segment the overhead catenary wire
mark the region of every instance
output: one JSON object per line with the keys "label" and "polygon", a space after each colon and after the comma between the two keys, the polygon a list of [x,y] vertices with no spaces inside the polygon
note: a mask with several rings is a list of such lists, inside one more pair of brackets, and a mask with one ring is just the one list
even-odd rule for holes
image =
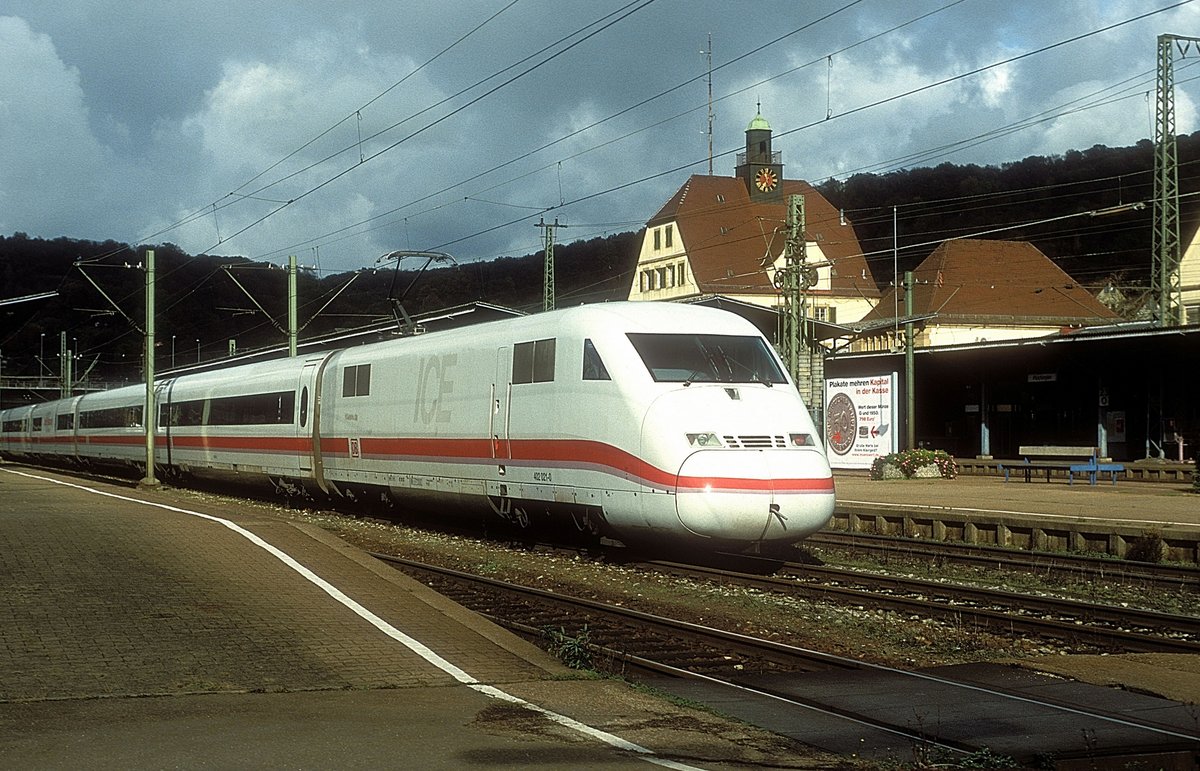
{"label": "overhead catenary wire", "polygon": [[[544,52],[562,44],[559,49],[457,108],[382,149],[362,159],[364,164],[386,153],[415,136],[437,125],[451,116],[469,107],[537,69],[626,18],[652,4],[656,0],[633,0],[620,8],[603,16],[546,47],[542,51],[525,57],[518,62],[527,62]],[[286,199],[275,199],[281,202],[271,211],[223,238],[205,251],[214,249],[241,234],[299,200],[335,181],[353,170],[355,166],[341,171],[294,197]],[[206,216],[210,206],[206,205],[175,225],[148,236],[143,242],[163,234],[197,217]],[[273,183],[240,197],[250,198],[277,183]],[[372,136],[377,136],[404,123],[402,121]],[[475,84],[483,84],[497,76],[493,74]],[[223,206],[212,204],[215,211]],[[518,65],[511,65],[500,73],[513,68]]]}
{"label": "overhead catenary wire", "polygon": [[[1167,10],[1170,8],[1178,7],[1177,6],[1183,4],[1181,3],[1177,3],[1164,9],[1159,9],[1160,11],[1163,10]],[[531,208],[530,211],[547,211],[547,209],[543,209]],[[565,206],[570,204],[570,202],[563,202],[564,207]],[[791,130],[793,131],[797,131],[804,127],[800,127],[796,129]],[[940,84],[941,83],[937,84],[932,84],[928,87],[932,87]],[[622,186],[618,188],[613,188],[618,190],[627,186]],[[672,173],[670,172],[675,171],[678,169],[675,169],[664,173]],[[457,240],[460,241],[465,240],[465,237]],[[489,231],[494,229],[496,228],[489,228]],[[1109,28],[1104,28],[1106,29],[1110,29],[1113,27],[1107,27]],[[1092,32],[1094,33],[1088,33],[1091,34],[1096,34],[1096,32]],[[1138,16],[1140,17],[1135,17],[1138,18],[1142,18],[1142,16]],[[520,220],[516,220],[516,222],[522,221]],[[1147,15],[1149,14],[1143,14],[1143,16]],[[1071,40],[1077,39],[1079,38],[1074,38]],[[1012,61],[1011,58],[1010,60],[1006,60],[1008,61]],[[657,176],[662,176],[660,175],[654,175]],[[487,231],[481,231],[484,232],[489,232]],[[1043,50],[1047,50],[1045,49],[1040,49]],[[862,108],[857,108],[860,109],[864,109]],[[585,200],[583,199],[578,199],[581,200]],[[1128,22],[1124,22],[1122,23],[1126,23]],[[909,92],[907,93],[911,93],[913,92]],[[229,239],[225,239],[223,240],[227,240]],[[1154,11],[1157,12],[1159,11]],[[1112,25],[1115,26],[1117,25]],[[1099,30],[1102,31],[1104,30]],[[1055,44],[1058,45],[1060,44]],[[1030,54],[1025,54],[1028,55]],[[944,82],[946,81],[941,81]],[[902,96],[904,95],[899,95]]]}
{"label": "overhead catenary wire", "polygon": [[[361,115],[363,111],[477,33],[521,0],[512,0],[508,4],[499,9],[467,32],[423,62],[351,112],[295,149],[289,152],[233,189],[229,195],[237,195],[246,187],[325,137],[352,118],[356,118],[361,122]],[[146,241],[165,234],[190,221],[205,210],[211,207],[215,218],[219,201],[214,201],[205,207],[166,227],[146,237]],[[239,197],[255,200],[266,200],[279,203],[279,200],[257,198],[252,194]],[[362,142],[360,122],[358,143],[360,147]]]}
{"label": "overhead catenary wire", "polygon": [[[708,74],[692,77],[609,115],[490,168],[471,177],[369,218],[297,244],[289,245],[262,256],[267,257],[283,253],[308,243],[341,234],[348,230],[395,214],[402,210],[433,198],[488,175],[600,126],[679,90],[704,78]],[[485,193],[524,179],[569,160],[574,160],[586,154],[617,143],[665,124],[701,109],[695,106],[685,111],[656,121],[635,130],[530,170],[485,188],[476,194]],[[858,4],[862,0],[855,0],[752,49],[736,56],[713,69],[717,71],[744,60]],[[958,5],[966,0],[953,0],[943,6],[910,19],[840,49],[840,53],[899,30]],[[719,97],[718,102],[743,93],[772,80],[824,60],[817,59]],[[457,203],[459,198],[430,207],[410,216],[427,214]],[[541,213],[547,211],[544,207],[536,210]]]}
{"label": "overhead catenary wire", "polygon": [[[948,77],[841,112],[831,117],[774,133],[775,138],[794,134],[832,120],[838,120],[925,91],[940,87],[959,80],[1085,39],[1129,24],[1186,4],[1193,0],[1180,0],[1172,4],[1153,10],[1083,33],[955,75]],[[603,196],[612,194],[649,181],[680,172],[703,163],[706,159],[698,159],[604,189],[579,196],[566,202],[564,206],[570,206]],[[529,218],[523,217],[480,229],[473,233],[442,242],[435,248],[444,249],[522,222]],[[742,148],[733,148],[717,154],[721,157],[737,153]],[[539,213],[543,214],[561,207],[549,206]]]}
{"label": "overhead catenary wire", "polygon": [[[416,136],[436,126],[449,118],[497,92],[519,79],[545,65],[620,21],[650,5],[656,0],[641,0],[624,7],[620,15],[541,60],[447,113],[381,149],[367,156],[364,160],[364,164],[387,153]],[[341,171],[300,193],[288,201],[251,222],[232,234],[231,239],[251,229],[288,206],[320,190],[354,170],[357,166]]]}

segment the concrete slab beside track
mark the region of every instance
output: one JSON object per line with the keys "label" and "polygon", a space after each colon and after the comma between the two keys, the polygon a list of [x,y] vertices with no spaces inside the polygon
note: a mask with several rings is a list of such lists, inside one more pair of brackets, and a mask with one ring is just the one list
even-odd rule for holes
{"label": "concrete slab beside track", "polygon": [[954,480],[936,479],[870,480],[865,472],[841,471],[834,473],[838,505],[832,529],[922,537],[1045,550],[1089,551],[1124,556],[1130,544],[1147,533],[1157,533],[1171,550],[1170,558],[1180,561],[1200,562],[1200,494],[1194,493],[1190,482],[1135,482],[1119,479],[1115,485],[1105,481],[1093,486],[1082,480],[1068,485],[1065,479],[1005,482],[1001,477],[961,476]]}
{"label": "concrete slab beside track", "polygon": [[669,767],[826,767],[830,758],[763,731],[636,691],[619,683],[577,679],[548,655],[321,531],[219,505],[179,504],[170,490],[148,493],[0,464],[0,768],[397,767],[448,768],[510,766],[641,768],[648,762]]}

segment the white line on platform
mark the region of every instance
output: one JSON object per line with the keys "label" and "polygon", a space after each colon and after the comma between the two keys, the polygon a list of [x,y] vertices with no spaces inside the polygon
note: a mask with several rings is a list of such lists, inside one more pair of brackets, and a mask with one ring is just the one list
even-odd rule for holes
{"label": "white line on platform", "polygon": [[9,469],[0,469],[7,473],[48,482],[98,495],[196,517],[217,523],[240,535],[269,553],[343,605],[388,636],[400,643],[439,669],[476,691],[492,698],[518,705],[540,714],[550,720],[613,747],[635,753],[647,762],[681,771],[691,771],[696,767],[657,757],[653,751],[623,739],[615,735],[536,705],[521,698],[481,682],[422,643],[399,630],[279,549],[252,532],[226,519],[166,504],[138,499],[56,479]]}

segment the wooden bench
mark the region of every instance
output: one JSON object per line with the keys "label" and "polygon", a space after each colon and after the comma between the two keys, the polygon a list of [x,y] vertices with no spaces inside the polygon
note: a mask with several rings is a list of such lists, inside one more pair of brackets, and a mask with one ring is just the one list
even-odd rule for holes
{"label": "wooden bench", "polygon": [[1074,473],[1087,474],[1090,485],[1096,485],[1098,474],[1109,473],[1114,486],[1117,473],[1126,471],[1122,464],[1100,462],[1098,456],[1099,452],[1097,447],[1055,446],[1021,446],[1018,450],[1023,459],[1014,463],[999,463],[998,468],[1004,473],[1005,481],[1009,481],[1009,472],[1014,469],[1023,471],[1025,482],[1030,482],[1034,470],[1044,470],[1047,483],[1053,470],[1066,470],[1069,484],[1073,484]]}

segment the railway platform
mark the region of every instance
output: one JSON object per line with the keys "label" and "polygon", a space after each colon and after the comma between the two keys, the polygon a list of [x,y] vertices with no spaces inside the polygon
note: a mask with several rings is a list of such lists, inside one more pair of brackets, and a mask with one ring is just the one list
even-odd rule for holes
{"label": "railway platform", "polygon": [[830,758],[782,737],[608,681],[582,679],[545,653],[318,529],[168,489],[151,493],[0,463],[0,766],[15,768],[145,768],[568,767],[643,768],[648,763],[674,768],[827,767]]}
{"label": "railway platform", "polygon": [[1121,480],[1114,484],[1068,484],[1065,479],[1005,482],[1002,477],[962,475],[955,479],[911,479],[871,480],[865,471],[836,471],[835,478],[837,506],[832,529],[907,535],[1050,551],[1061,550],[1088,551],[1124,557],[1131,543],[1150,534],[1162,540],[1165,558],[1183,562],[1200,562],[1200,494],[1193,493],[1191,482],[1146,482]]}
{"label": "railway platform", "polygon": [[[866,729],[822,718],[801,707],[755,707],[712,701],[715,710],[747,720],[739,722],[608,681],[582,679],[536,648],[319,529],[193,492],[162,490],[153,493],[0,463],[0,766],[30,768],[526,767],[802,768],[830,768],[867,756]],[[872,483],[864,477],[838,475],[839,495],[864,509],[921,506],[952,511],[1003,507],[1035,518],[1053,515],[1070,501],[1086,511],[1113,494],[1075,486],[1029,485],[1025,498],[998,499],[997,480]],[[1019,662],[1026,667],[1091,683],[1193,704],[1200,689],[1200,665],[1194,657],[1057,657]],[[828,687],[849,695],[883,688],[892,704],[931,703],[932,696],[873,681],[858,684],[851,693],[839,679]],[[1167,489],[1138,487],[1129,494],[1161,496],[1161,510],[1132,506],[1150,518],[1178,515]],[[871,748],[876,758],[903,757],[912,749],[885,735]],[[782,696],[814,692],[814,678],[775,683]],[[677,683],[662,690],[699,702],[708,698]],[[1065,492],[1093,501],[1055,498]]]}

